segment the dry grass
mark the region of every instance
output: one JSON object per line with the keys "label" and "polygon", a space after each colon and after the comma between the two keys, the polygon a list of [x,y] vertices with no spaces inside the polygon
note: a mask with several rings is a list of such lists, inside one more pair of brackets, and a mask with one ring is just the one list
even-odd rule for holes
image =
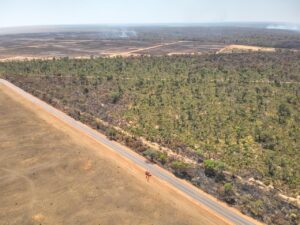
{"label": "dry grass", "polygon": [[153,179],[148,184],[145,180],[144,174],[126,161],[115,155],[103,146],[86,137],[25,100],[2,85],[0,85],[0,182],[0,215],[1,225],[12,225],[16,224],[29,225],[35,224],[52,225],[85,225],[89,224],[93,225],[104,224],[110,225],[119,224],[125,225],[158,224],[166,225],[201,224],[224,224],[224,222],[166,186]]}

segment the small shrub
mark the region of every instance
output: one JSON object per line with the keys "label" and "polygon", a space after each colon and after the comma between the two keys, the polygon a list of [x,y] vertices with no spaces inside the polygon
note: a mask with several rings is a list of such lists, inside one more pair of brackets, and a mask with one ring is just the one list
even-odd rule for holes
{"label": "small shrub", "polygon": [[232,183],[225,183],[224,186],[224,193],[227,194],[232,194],[233,192],[233,187]]}
{"label": "small shrub", "polygon": [[106,81],[110,81],[113,80],[113,76],[111,75],[107,75],[106,79],[108,80]]}
{"label": "small shrub", "polygon": [[119,92],[112,92],[110,95],[111,102],[114,104],[116,104],[120,98],[121,97],[121,93]]}
{"label": "small shrub", "polygon": [[168,156],[167,153],[163,152],[159,152],[157,158],[157,159],[160,163],[164,165],[168,160]]}
{"label": "small shrub", "polygon": [[203,151],[200,149],[198,149],[194,152],[198,155],[196,156],[203,157]]}
{"label": "small shrub", "polygon": [[174,169],[186,169],[188,166],[188,164],[184,162],[179,160],[176,160],[172,162],[171,167]]}
{"label": "small shrub", "polygon": [[116,140],[117,133],[115,129],[111,128],[108,128],[107,131],[107,135],[110,140]]}
{"label": "small shrub", "polygon": [[155,159],[157,159],[158,153],[158,152],[151,149],[149,149],[145,151],[144,150],[143,155],[147,158],[152,162],[154,162]]}
{"label": "small shrub", "polygon": [[217,176],[216,175],[216,174],[221,173],[222,173],[222,172],[225,168],[225,164],[223,162],[215,161],[217,160],[212,160],[208,159],[210,160],[204,160],[204,164],[205,172],[206,176],[211,177]]}

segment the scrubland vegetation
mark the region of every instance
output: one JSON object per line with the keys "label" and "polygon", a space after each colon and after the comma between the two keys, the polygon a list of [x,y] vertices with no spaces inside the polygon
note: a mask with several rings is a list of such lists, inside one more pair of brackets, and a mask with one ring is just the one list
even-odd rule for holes
{"label": "scrubland vegetation", "polygon": [[[277,52],[275,53],[254,53],[219,55],[123,58],[69,59],[42,61],[42,60],[0,63],[1,76],[68,113],[77,119],[87,123],[95,128],[103,131],[112,139],[119,140],[142,154],[151,161],[158,163],[217,197],[239,208],[245,213],[270,224],[298,224],[299,208],[294,204],[285,201],[277,196],[278,192],[293,197],[299,196],[300,176],[300,54],[296,52]],[[150,141],[169,148],[175,153],[193,160],[197,163],[191,164],[156,149],[149,148],[139,141],[137,137],[143,137]],[[264,186],[248,182],[249,177],[262,182]],[[129,136],[111,127],[121,127]]]}

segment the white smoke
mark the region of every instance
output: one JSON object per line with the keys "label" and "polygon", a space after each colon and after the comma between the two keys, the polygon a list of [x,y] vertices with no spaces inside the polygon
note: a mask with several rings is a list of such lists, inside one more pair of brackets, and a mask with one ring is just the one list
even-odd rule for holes
{"label": "white smoke", "polygon": [[137,35],[135,31],[133,30],[127,31],[129,30],[122,30],[120,36],[118,37],[125,38],[136,37]]}
{"label": "white smoke", "polygon": [[269,25],[265,28],[270,29],[286,30],[296,31],[300,31],[300,25],[284,24],[278,24],[276,25]]}

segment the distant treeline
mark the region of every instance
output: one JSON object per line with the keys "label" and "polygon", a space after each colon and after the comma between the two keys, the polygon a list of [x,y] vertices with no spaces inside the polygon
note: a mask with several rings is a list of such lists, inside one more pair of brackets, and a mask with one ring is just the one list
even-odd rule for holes
{"label": "distant treeline", "polygon": [[24,32],[23,34],[12,34],[0,35],[0,42],[5,45],[9,39],[18,40],[19,38],[21,42],[24,38],[36,39],[43,40],[41,39],[68,40],[72,39],[75,40],[97,40],[118,39],[123,40],[154,41],[164,41],[181,40],[200,41],[204,43],[242,44],[247,45],[251,45],[266,46],[280,48],[291,48],[300,49],[300,32],[286,30],[266,29],[260,26],[254,27],[223,26],[221,25],[208,27],[202,26],[178,26],[158,26],[122,27],[100,27],[92,29],[85,29],[81,27],[76,30],[60,28],[51,32],[29,33]]}

